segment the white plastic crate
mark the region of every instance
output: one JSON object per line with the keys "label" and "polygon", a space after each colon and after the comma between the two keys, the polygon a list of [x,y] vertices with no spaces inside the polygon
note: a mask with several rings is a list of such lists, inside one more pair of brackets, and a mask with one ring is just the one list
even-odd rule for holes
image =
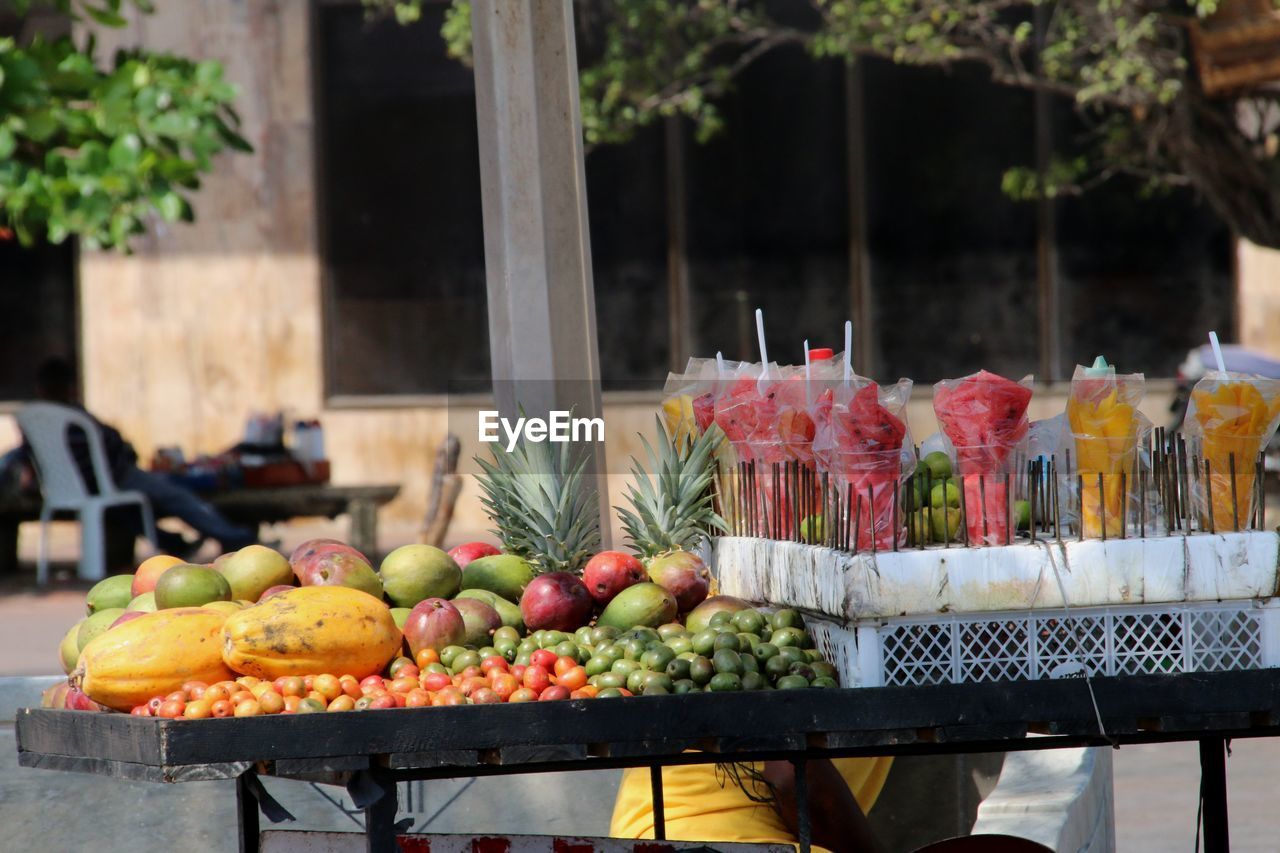
{"label": "white plastic crate", "polygon": [[843,686],[888,686],[1058,678],[1088,673],[1092,675],[1152,674],[1270,668],[1280,666],[1280,600],[1237,600],[1231,601],[960,614],[863,620],[849,627],[811,617],[807,625],[818,649],[838,668]]}

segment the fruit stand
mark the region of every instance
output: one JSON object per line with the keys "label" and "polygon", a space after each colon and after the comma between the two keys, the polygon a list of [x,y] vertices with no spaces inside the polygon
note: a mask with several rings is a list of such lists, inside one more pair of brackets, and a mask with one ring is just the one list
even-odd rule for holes
{"label": "fruit stand", "polygon": [[[21,765],[159,782],[238,779],[241,850],[257,850],[261,788],[257,774],[346,785],[357,805],[364,807],[369,851],[395,851],[396,783],[401,781],[550,771],[775,759],[792,759],[798,768],[798,799],[804,800],[803,770],[806,759],[858,755],[901,755],[1189,741],[1200,742],[1206,851],[1228,850],[1224,740],[1280,735],[1280,673],[1260,670],[1092,679],[1092,692],[1082,679],[953,685],[718,694],[403,710],[389,713],[301,715],[201,721],[167,720],[37,709],[19,711],[16,730]],[[802,849],[807,848],[806,821],[801,818]],[[264,813],[281,819],[268,800]]]}

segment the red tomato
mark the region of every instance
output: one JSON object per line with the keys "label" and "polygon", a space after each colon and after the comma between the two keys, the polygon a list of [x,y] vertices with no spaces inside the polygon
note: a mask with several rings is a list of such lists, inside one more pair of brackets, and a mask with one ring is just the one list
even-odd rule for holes
{"label": "red tomato", "polygon": [[520,682],[511,673],[502,673],[493,677],[491,681],[491,689],[499,696],[502,701],[508,701],[513,694],[520,688]]}
{"label": "red tomato", "polygon": [[334,699],[343,694],[343,686],[337,677],[330,674],[323,674],[316,677],[313,681],[312,690],[322,695],[325,699],[326,705]]}
{"label": "red tomato", "polygon": [[413,665],[414,661],[406,657],[398,657],[389,664],[388,673],[392,678],[396,678],[400,676],[402,667]]}
{"label": "red tomato", "polygon": [[417,666],[411,663],[397,669],[396,678],[418,678],[421,673],[421,669]]}
{"label": "red tomato", "polygon": [[461,679],[465,679],[484,675],[484,673],[479,666],[468,666],[461,671],[456,675]]}
{"label": "red tomato", "polygon": [[229,698],[230,694],[228,690],[224,685],[220,683],[209,687],[205,690],[202,698],[207,699],[213,702],[224,700]]}
{"label": "red tomato", "polygon": [[147,703],[147,705],[153,716],[158,716],[159,709],[166,700],[162,697],[157,696],[150,699]]}
{"label": "red tomato", "polygon": [[557,679],[569,670],[578,665],[576,659],[567,656],[563,656],[556,659],[554,666],[554,672]]}
{"label": "red tomato", "polygon": [[481,676],[476,676],[463,679],[459,686],[464,696],[472,696],[477,690],[482,689],[490,688],[490,684],[488,680]]}
{"label": "red tomato", "polygon": [[409,691],[419,687],[417,678],[403,677],[398,677],[388,685],[388,690],[392,693],[408,693]]}
{"label": "red tomato", "polygon": [[384,687],[384,679],[377,674],[368,676],[359,682],[362,688],[369,687],[376,687],[380,688]]}
{"label": "red tomato", "polygon": [[538,649],[531,654],[530,659],[530,664],[540,666],[550,671],[554,666],[556,660],[556,656],[554,652],[548,649]]}
{"label": "red tomato", "polygon": [[298,676],[288,676],[278,680],[277,690],[283,696],[295,696],[300,698],[306,695],[307,689],[304,679]]}
{"label": "red tomato", "polygon": [[595,698],[597,691],[592,685],[586,685],[588,686],[572,691],[570,694],[570,699],[588,699]]}
{"label": "red tomato", "polygon": [[169,718],[176,718],[182,716],[185,710],[185,703],[179,700],[170,699],[165,701],[160,705],[157,716]]}
{"label": "red tomato", "polygon": [[296,712],[298,705],[300,701],[300,697],[294,696],[285,696],[283,700],[284,702],[284,709],[283,713],[288,714],[292,714]]}
{"label": "red tomato", "polygon": [[470,697],[473,704],[479,705],[484,704],[497,704],[503,701],[499,695],[492,689],[488,687],[481,687],[473,692]]}
{"label": "red tomato", "polygon": [[327,710],[331,712],[355,710],[355,700],[348,695],[344,694],[335,699],[328,705]]}
{"label": "red tomato", "polygon": [[164,697],[165,701],[176,701],[185,703],[189,697],[187,695],[185,691],[180,690],[169,693]]}
{"label": "red tomato", "polygon": [[565,687],[558,685],[553,685],[542,691],[538,698],[538,701],[552,701],[568,699],[570,696],[570,691]]}
{"label": "red tomato", "polygon": [[385,709],[397,707],[394,696],[390,694],[383,694],[372,699],[369,704],[369,709]]}
{"label": "red tomato", "polygon": [[284,711],[285,703],[285,698],[274,690],[266,690],[261,693],[258,698],[258,702],[264,714],[278,714]]}
{"label": "red tomato", "polygon": [[538,694],[534,691],[528,688],[520,688],[510,695],[507,701],[510,703],[518,703],[534,701],[538,700]]}
{"label": "red tomato", "polygon": [[557,684],[566,688],[571,691],[578,690],[587,684],[588,677],[586,673],[585,668],[579,665],[576,665],[562,673],[558,673]]}
{"label": "red tomato", "polygon": [[212,717],[223,718],[232,716],[234,708],[229,700],[225,699],[213,702],[211,706]]}
{"label": "red tomato", "polygon": [[141,716],[148,717],[152,716],[150,708],[146,704],[135,706],[129,713],[134,716]]}
{"label": "red tomato", "polygon": [[518,680],[523,680],[523,675],[527,667],[526,665],[516,664],[511,667],[510,672]]}
{"label": "red tomato", "polygon": [[508,663],[502,656],[492,655],[483,660],[481,664],[482,671],[487,675],[489,675],[496,670],[504,672],[508,670]]}
{"label": "red tomato", "polygon": [[451,677],[445,673],[431,672],[421,677],[421,686],[428,691],[435,692],[451,685],[452,681]]}
{"label": "red tomato", "polygon": [[259,716],[262,712],[260,704],[252,699],[250,699],[236,704],[233,712],[235,717]]}
{"label": "red tomato", "polygon": [[433,706],[451,706],[462,705],[466,703],[466,698],[458,688],[454,687],[446,687],[434,695],[432,702]]}
{"label": "red tomato", "polygon": [[409,691],[405,697],[405,706],[415,708],[429,706],[431,702],[431,695],[426,691],[419,687]]}
{"label": "red tomato", "polygon": [[416,656],[416,663],[419,668],[424,670],[431,664],[439,662],[439,654],[435,649],[427,647],[420,650]]}
{"label": "red tomato", "polygon": [[524,687],[531,689],[540,694],[550,685],[550,677],[548,672],[543,666],[532,664],[525,669],[524,676],[522,680]]}

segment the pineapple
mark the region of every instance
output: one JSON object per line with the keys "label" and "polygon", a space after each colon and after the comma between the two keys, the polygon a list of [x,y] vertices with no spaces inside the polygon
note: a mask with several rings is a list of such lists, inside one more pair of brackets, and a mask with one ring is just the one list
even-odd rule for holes
{"label": "pineapple", "polygon": [[658,452],[642,437],[654,481],[633,456],[631,469],[636,482],[628,488],[627,498],[632,508],[617,507],[624,531],[644,563],[651,579],[675,596],[681,612],[686,612],[705,599],[709,591],[710,575],[704,562],[693,550],[712,532],[724,530],[726,525],[713,509],[711,487],[715,466],[714,454],[724,435],[715,424],[696,439],[682,434],[668,435],[658,420]]}
{"label": "pineapple", "polygon": [[597,492],[583,484],[583,473],[587,458],[569,443],[531,442],[521,441],[510,453],[495,447],[492,462],[476,458],[483,472],[478,478],[484,495],[481,499],[507,552],[525,558],[538,574],[563,571],[581,575],[584,564],[601,546]]}

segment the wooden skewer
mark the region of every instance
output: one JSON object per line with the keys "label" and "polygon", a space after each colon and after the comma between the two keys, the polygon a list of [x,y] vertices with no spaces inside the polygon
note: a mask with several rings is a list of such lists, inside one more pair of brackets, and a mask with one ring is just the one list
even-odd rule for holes
{"label": "wooden skewer", "polygon": [[1231,524],[1228,529],[1235,531],[1240,530],[1239,519],[1239,511],[1236,478],[1236,472],[1235,457],[1234,453],[1229,453],[1229,471],[1231,491],[1232,507],[1232,515]]}
{"label": "wooden skewer", "polygon": [[1122,470],[1119,475],[1121,492],[1120,535],[1121,540],[1127,538],[1127,516],[1128,504],[1127,481],[1127,472]]}
{"label": "wooden skewer", "polygon": [[1011,544],[1012,530],[1014,522],[1013,515],[1013,496],[1011,486],[1011,473],[1006,471],[1004,478],[1005,518],[1006,527],[1005,546]]}
{"label": "wooden skewer", "polygon": [[1204,491],[1207,509],[1209,528],[1210,534],[1216,534],[1216,529],[1212,496],[1212,489],[1210,463],[1207,457],[1204,461]]}
{"label": "wooden skewer", "polygon": [[[853,541],[851,550],[855,553],[859,551],[860,543],[861,509],[862,496],[858,492],[856,500],[856,514],[854,519],[853,532]],[[852,484],[850,488],[852,491]]]}
{"label": "wooden skewer", "polygon": [[1077,525],[1078,541],[1083,541],[1084,537],[1083,489],[1083,478],[1082,474],[1077,474],[1077,496],[1079,517]]}
{"label": "wooden skewer", "polygon": [[985,487],[985,475],[979,474],[979,486],[980,504],[983,536],[981,545],[985,546],[989,544],[989,528],[987,514],[987,505]]}
{"label": "wooden skewer", "polygon": [[962,474],[959,478],[961,499],[961,527],[963,538],[963,543],[967,548],[969,544],[969,538],[967,520],[967,491],[965,488],[965,478]]}
{"label": "wooden skewer", "polygon": [[[1104,543],[1107,537],[1106,522],[1106,498],[1104,486],[1104,476],[1102,472],[1098,472],[1097,477],[1097,481],[1101,526],[1101,538]],[[1082,506],[1081,510],[1082,524],[1084,515]]]}

